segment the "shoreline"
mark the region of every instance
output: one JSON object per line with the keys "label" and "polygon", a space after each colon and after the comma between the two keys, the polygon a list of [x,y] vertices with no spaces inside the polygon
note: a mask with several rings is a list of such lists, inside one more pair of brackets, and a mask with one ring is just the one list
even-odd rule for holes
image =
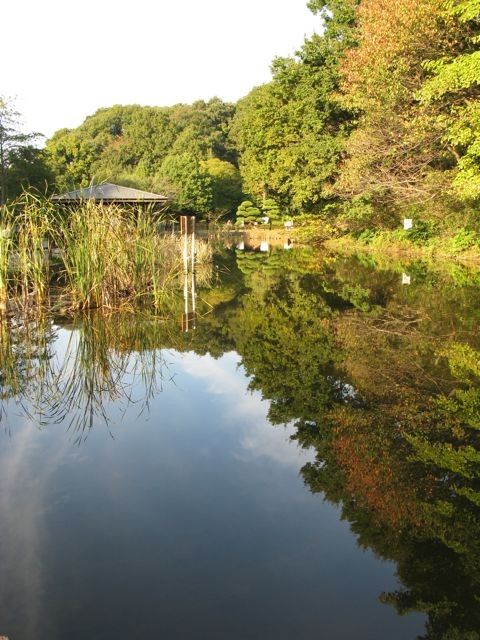
{"label": "shoreline", "polygon": [[453,252],[447,250],[441,246],[436,247],[428,245],[422,246],[418,246],[411,243],[407,245],[403,243],[374,242],[370,244],[360,242],[351,237],[345,236],[339,238],[331,238],[326,240],[321,243],[328,251],[350,255],[357,253],[368,254],[368,255],[394,259],[423,260],[454,263],[480,267],[480,249]]}

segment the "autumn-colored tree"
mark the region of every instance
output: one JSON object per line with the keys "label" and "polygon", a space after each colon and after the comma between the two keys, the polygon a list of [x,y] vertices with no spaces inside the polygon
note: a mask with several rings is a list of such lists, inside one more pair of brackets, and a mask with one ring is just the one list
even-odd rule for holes
{"label": "autumn-colored tree", "polygon": [[452,48],[453,29],[451,20],[445,14],[438,0],[363,0],[357,10],[357,47],[350,48],[342,65],[343,81],[342,89],[344,102],[358,114],[358,126],[347,144],[347,156],[337,188],[340,193],[349,196],[368,195],[379,203],[402,204],[427,201],[436,193],[444,171],[452,162],[452,155],[443,139],[443,130],[434,110],[420,106],[415,95],[425,79],[424,60],[449,52]]}

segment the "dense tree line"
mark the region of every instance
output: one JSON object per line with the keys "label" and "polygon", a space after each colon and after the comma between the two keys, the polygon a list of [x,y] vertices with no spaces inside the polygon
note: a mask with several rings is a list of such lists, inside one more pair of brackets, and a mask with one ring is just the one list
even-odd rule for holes
{"label": "dense tree line", "polygon": [[235,105],[217,99],[170,107],[115,106],[98,110],[76,129],[57,131],[39,156],[30,147],[12,160],[11,180],[24,184],[17,171],[44,162],[44,178],[51,173],[56,191],[104,180],[171,194],[178,209],[218,215],[234,212],[242,199],[265,212],[265,202],[273,203],[285,215],[311,213],[335,223],[337,228],[360,229],[397,226],[400,216],[414,212],[439,226],[476,228],[480,191],[480,0],[310,0],[308,7],[319,17],[319,33],[306,40],[294,57],[276,59],[272,64],[272,81],[255,88]]}
{"label": "dense tree line", "polygon": [[479,0],[402,0],[394,3],[383,0],[313,0],[308,6],[323,17],[325,27],[322,36],[315,35],[304,43],[296,58],[276,60],[272,67],[273,78],[270,83],[254,89],[238,106],[234,126],[245,189],[258,199],[268,196],[277,200],[292,213],[313,212],[336,218],[351,228],[397,224],[400,214],[411,209],[442,223],[446,209],[458,211],[456,224],[475,225],[477,215],[470,215],[480,196],[479,112],[480,56],[479,46],[480,6]]}
{"label": "dense tree line", "polygon": [[237,205],[241,198],[241,179],[236,165],[237,153],[230,139],[229,130],[235,107],[215,98],[206,103],[200,100],[191,105],[179,105],[168,107],[117,106],[101,109],[86,119],[81,126],[73,130],[64,129],[59,131],[47,142],[46,149],[49,164],[56,175],[56,186],[60,189],[69,189],[95,181],[109,181],[138,188],[164,193],[171,196],[179,209],[207,214],[213,212],[217,214],[226,213]]}

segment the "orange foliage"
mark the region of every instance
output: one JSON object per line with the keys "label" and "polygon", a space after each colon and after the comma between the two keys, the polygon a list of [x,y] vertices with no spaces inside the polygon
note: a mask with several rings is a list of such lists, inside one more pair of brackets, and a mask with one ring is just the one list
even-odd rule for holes
{"label": "orange foliage", "polygon": [[346,476],[346,491],[359,506],[369,509],[379,524],[388,526],[398,531],[410,526],[419,527],[425,522],[422,516],[422,506],[418,492],[418,478],[410,477],[404,454],[401,450],[401,444],[395,442],[394,433],[385,438],[384,426],[374,423],[374,416],[350,414],[348,409],[338,409],[334,416],[335,424],[333,449],[338,462]]}
{"label": "orange foliage", "polygon": [[443,3],[438,0],[363,0],[358,7],[358,47],[348,50],[342,69],[344,79],[343,88],[351,105],[360,108],[364,108],[373,101],[390,102],[395,98],[417,89],[423,76],[422,64],[424,60],[436,57],[448,47],[448,29],[446,29]]}

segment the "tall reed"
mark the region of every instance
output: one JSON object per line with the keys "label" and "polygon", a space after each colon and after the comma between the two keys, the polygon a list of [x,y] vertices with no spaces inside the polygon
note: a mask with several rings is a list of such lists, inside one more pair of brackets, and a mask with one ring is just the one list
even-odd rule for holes
{"label": "tall reed", "polygon": [[154,300],[159,289],[164,286],[168,275],[177,268],[177,261],[163,251],[161,237],[157,234],[154,222],[141,213],[112,205],[105,206],[90,202],[86,202],[73,209],[60,218],[55,238],[64,267],[68,292],[71,297],[73,307],[81,309],[100,307],[117,307],[121,305]]}
{"label": "tall reed", "polygon": [[15,203],[15,211],[14,215],[16,236],[16,241],[14,247],[17,259],[17,279],[16,283],[20,288],[24,297],[32,296],[40,303],[44,303],[49,289],[51,272],[50,251],[51,237],[55,219],[55,209],[52,202],[40,196],[30,193],[24,193]]}
{"label": "tall reed", "polygon": [[124,254],[124,247],[117,240],[116,226],[118,217],[113,209],[103,210],[93,202],[88,201],[81,205],[60,213],[58,217],[58,225],[54,232],[55,243],[59,250],[72,306],[79,308],[97,307],[106,304],[119,287],[118,281],[121,277],[120,267]]}
{"label": "tall reed", "polygon": [[13,225],[11,219],[10,213],[6,207],[2,208],[0,223],[0,303],[4,304],[8,297],[8,291],[10,266],[12,255],[13,240],[12,242]]}
{"label": "tall reed", "polygon": [[[106,206],[89,200],[69,209],[60,209],[50,200],[25,193],[21,199],[12,204],[0,221],[0,300],[11,294],[20,296],[28,303],[46,304],[53,282],[61,287],[61,295],[70,309],[115,308],[122,306],[152,306],[158,310],[178,283],[177,277],[182,271],[182,241],[179,237],[159,234],[154,217],[150,213],[112,205]],[[198,261],[205,264],[211,261],[211,250],[207,244],[199,240],[196,245]],[[51,254],[55,254],[59,269],[52,269]]]}

